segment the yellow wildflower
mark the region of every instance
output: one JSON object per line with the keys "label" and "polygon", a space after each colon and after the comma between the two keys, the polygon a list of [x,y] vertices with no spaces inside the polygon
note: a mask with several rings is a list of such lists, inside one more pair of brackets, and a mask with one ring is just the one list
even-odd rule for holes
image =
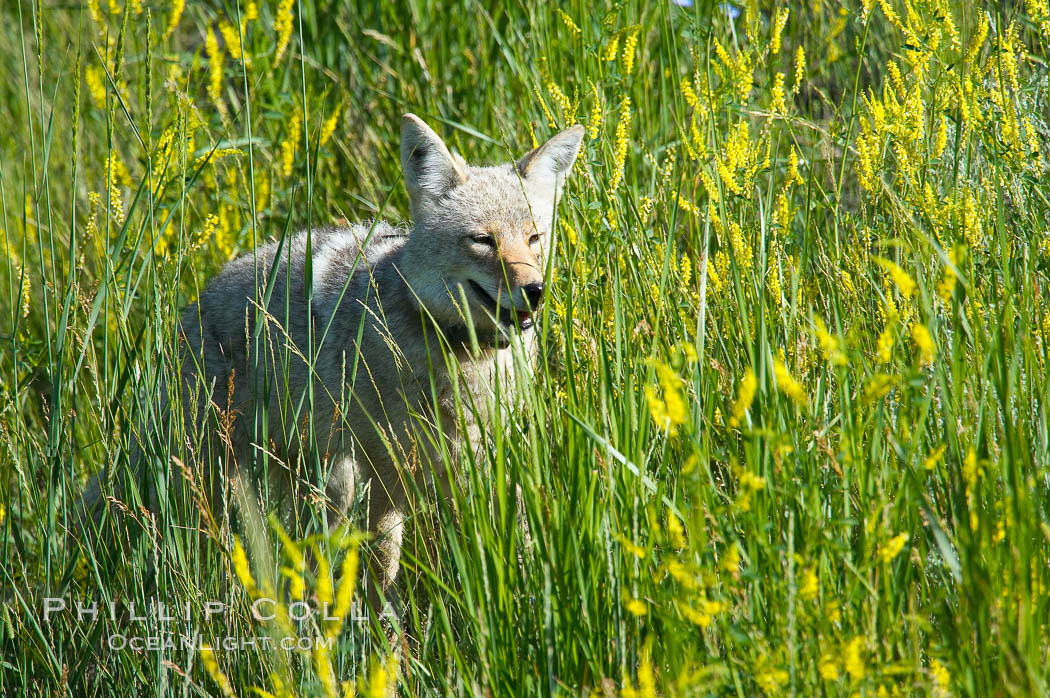
{"label": "yellow wildflower", "polygon": [[874,375],[868,383],[865,388],[863,396],[863,401],[867,403],[879,399],[888,394],[896,382],[892,377],[886,374],[879,373]]}
{"label": "yellow wildflower", "polygon": [[284,177],[289,177],[292,173],[295,160],[295,156],[301,136],[301,117],[299,108],[295,107],[287,125],[285,140],[280,145],[280,171]]}
{"label": "yellow wildflower", "polygon": [[624,97],[620,110],[620,117],[616,128],[614,146],[614,167],[610,184],[614,190],[624,178],[624,171],[629,142],[629,135],[631,123],[631,97]]}
{"label": "yellow wildflower", "polygon": [[563,23],[570,32],[571,33],[576,36],[580,36],[582,32],[581,28],[577,25],[569,15],[559,8],[556,11]]}
{"label": "yellow wildflower", "polygon": [[783,32],[789,15],[789,8],[786,7],[777,9],[773,24],[773,28],[769,48],[771,56],[776,56],[781,50]]}
{"label": "yellow wildflower", "polygon": [[219,688],[220,692],[227,698],[233,698],[235,695],[229,680],[221,670],[215,657],[214,651],[212,647],[205,645],[200,647],[199,651],[205,670]]}
{"label": "yellow wildflower", "polygon": [[[737,396],[731,408],[728,426],[734,428],[740,425],[752,403],[757,389],[757,379],[752,369],[748,368],[738,388]],[[712,268],[709,273],[713,272]]]}
{"label": "yellow wildflower", "polygon": [[942,115],[941,115],[936,133],[934,145],[933,156],[935,158],[940,158],[947,144],[947,119]]}
{"label": "yellow wildflower", "polygon": [[293,9],[296,0],[280,0],[275,15],[275,19],[273,24],[273,28],[277,36],[277,40],[274,61],[275,64],[280,61],[286,50],[290,40],[293,29],[293,22],[294,18]]}
{"label": "yellow wildflower", "polygon": [[216,36],[213,30],[209,25],[205,40],[205,48],[208,55],[209,77],[207,91],[209,97],[220,109],[223,72],[223,54],[220,50]]}
{"label": "yellow wildflower", "polygon": [[945,696],[950,695],[951,679],[950,673],[945,665],[936,659],[931,662],[930,669],[930,673],[934,681],[935,695]]}
{"label": "yellow wildflower", "polygon": [[621,32],[616,32],[610,39],[608,44],[606,46],[601,59],[605,62],[610,62],[614,61],[619,53],[619,44]]}
{"label": "yellow wildflower", "polygon": [[900,533],[879,547],[879,559],[885,564],[887,564],[897,557],[903,549],[904,546],[908,541],[910,537],[908,533]]}
{"label": "yellow wildflower", "polygon": [[774,375],[776,379],[778,389],[791,399],[801,405],[805,405],[807,401],[806,395],[803,387],[794,378],[789,372],[783,361],[776,359],[774,362]]}
{"label": "yellow wildflower", "polygon": [[358,546],[356,540],[345,553],[340,572],[340,582],[335,597],[335,608],[332,616],[335,620],[331,621],[326,633],[329,637],[337,636],[342,627],[344,619],[350,608],[355,587],[359,561]]}
{"label": "yellow wildflower", "polygon": [[771,98],[770,107],[770,112],[775,115],[781,115],[786,114],[787,109],[784,97],[784,81],[785,77],[782,72],[777,72],[774,76],[773,83],[770,89]]}
{"label": "yellow wildflower", "polygon": [[694,89],[688,77],[683,77],[680,83],[680,89],[687,105],[691,108],[697,108],[700,102],[700,98]]}
{"label": "yellow wildflower", "polygon": [[946,446],[942,444],[927,457],[924,462],[924,469],[928,471],[934,469],[946,450]]}
{"label": "yellow wildflower", "polygon": [[741,562],[740,548],[736,542],[732,542],[727,547],[719,563],[719,569],[734,576],[739,575],[739,570]]}
{"label": "yellow wildflower", "polygon": [[762,664],[756,674],[756,680],[763,692],[769,695],[778,695],[782,687],[786,685],[790,679],[790,675],[785,669],[771,665],[766,659]]}
{"label": "yellow wildflower", "polygon": [[320,133],[319,140],[320,145],[323,146],[328,142],[336,129],[342,108],[341,106],[337,106],[335,110],[331,114],[325,121],[322,126]]}
{"label": "yellow wildflower", "polygon": [[841,350],[838,338],[829,333],[819,318],[815,318],[815,326],[818,342],[821,348],[821,351],[827,361],[832,364],[838,366],[844,366],[849,360]]}
{"label": "yellow wildflower", "polygon": [[617,541],[621,544],[626,551],[637,558],[642,559],[646,557],[647,551],[643,548],[635,543],[627,537],[617,534],[615,537]]}
{"label": "yellow wildflower", "polygon": [[864,638],[861,636],[857,636],[847,643],[844,649],[844,659],[843,661],[846,671],[852,679],[856,681],[862,679],[865,674],[865,665],[863,653],[864,649]]}
{"label": "yellow wildflower", "polygon": [[885,269],[901,293],[906,298],[910,298],[915,294],[916,288],[916,283],[900,266],[889,260],[881,258],[875,258],[876,262]]}
{"label": "yellow wildflower", "polygon": [[805,78],[806,68],[806,62],[804,48],[800,45],[797,49],[795,55],[795,80],[793,88],[793,93],[798,94],[800,90],[801,85]]}
{"label": "yellow wildflower", "polygon": [[810,566],[803,571],[799,588],[799,596],[805,601],[809,601],[815,598],[819,592],[819,580],[814,567]]}
{"label": "yellow wildflower", "polygon": [[171,10],[163,38],[168,39],[176,29],[183,13],[185,5],[185,0],[172,0],[171,5]]}
{"label": "yellow wildflower", "polygon": [[658,396],[652,386],[646,386],[645,393],[652,417],[660,427],[666,429],[669,435],[676,434],[678,427],[687,421],[687,407],[682,394],[682,381],[669,366],[657,360],[654,364],[662,393],[662,399]]}
{"label": "yellow wildflower", "polygon": [[231,554],[231,560],[236,574],[248,594],[254,598],[258,595],[258,590],[251,573],[250,568],[245,551],[238,536],[234,538],[234,548]]}
{"label": "yellow wildflower", "polygon": [[626,610],[633,615],[637,617],[642,617],[646,615],[648,611],[646,603],[640,599],[628,597],[624,601]]}
{"label": "yellow wildflower", "polygon": [[106,100],[106,91],[104,73],[101,67],[93,65],[87,65],[84,70],[84,78],[91,101],[96,107],[101,109],[105,108]]}
{"label": "yellow wildflower", "polygon": [[839,677],[839,673],[838,666],[834,657],[830,654],[824,654],[818,662],[818,671],[822,679],[829,681],[837,681]]}
{"label": "yellow wildflower", "polygon": [[218,24],[220,32],[223,37],[228,52],[233,59],[240,61],[245,58],[241,41],[241,29],[224,20],[220,20]]}
{"label": "yellow wildflower", "polygon": [[937,354],[936,346],[927,327],[919,322],[912,323],[912,338],[919,352],[921,363],[925,365],[932,364]]}
{"label": "yellow wildflower", "polygon": [[602,104],[598,90],[594,82],[590,82],[592,97],[592,107],[588,121],[587,132],[589,140],[593,140],[597,138],[600,132],[602,121]]}
{"label": "yellow wildflower", "polygon": [[622,56],[622,61],[623,71],[625,75],[629,75],[633,72],[633,68],[635,60],[635,53],[639,38],[640,26],[636,25],[630,29],[625,38]]}
{"label": "yellow wildflower", "polygon": [[687,542],[685,536],[684,528],[681,522],[675,514],[669,508],[667,511],[667,526],[669,538],[673,547],[677,549],[682,549],[687,546]]}

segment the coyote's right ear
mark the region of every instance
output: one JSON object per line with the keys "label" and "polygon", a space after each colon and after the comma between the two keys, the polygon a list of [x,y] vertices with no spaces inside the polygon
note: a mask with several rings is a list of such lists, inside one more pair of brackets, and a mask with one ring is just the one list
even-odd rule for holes
{"label": "coyote's right ear", "polygon": [[459,162],[453,158],[445,144],[435,132],[413,113],[403,115],[401,131],[401,161],[406,187],[414,204],[422,197],[439,198],[452,189],[466,181],[466,172]]}
{"label": "coyote's right ear", "polygon": [[523,179],[541,179],[552,183],[556,190],[560,190],[565,177],[570,171],[579,151],[585,131],[582,125],[577,124],[559,133],[545,143],[526,154],[517,162],[517,170]]}

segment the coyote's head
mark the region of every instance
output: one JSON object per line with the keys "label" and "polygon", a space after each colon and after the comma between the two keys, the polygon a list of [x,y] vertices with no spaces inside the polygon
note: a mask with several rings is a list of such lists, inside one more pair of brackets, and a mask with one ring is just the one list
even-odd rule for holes
{"label": "coyote's head", "polygon": [[514,163],[485,167],[468,166],[459,156],[453,156],[437,134],[415,115],[407,114],[402,119],[401,158],[405,182],[410,197],[414,227],[404,248],[400,271],[419,302],[438,323],[452,328],[464,328],[469,317],[480,341],[502,343],[513,328],[529,329],[544,296],[544,260],[552,254],[554,215],[561,189],[580,148],[584,129],[578,125],[565,130]]}

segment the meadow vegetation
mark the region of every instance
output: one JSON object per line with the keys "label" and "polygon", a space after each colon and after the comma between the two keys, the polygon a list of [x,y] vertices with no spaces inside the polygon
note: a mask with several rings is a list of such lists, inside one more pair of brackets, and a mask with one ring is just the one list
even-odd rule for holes
{"label": "meadow vegetation", "polygon": [[[404,694],[1030,696],[1050,692],[1050,366],[1050,149],[1047,0],[981,3],[946,0],[825,0],[731,3],[661,1],[439,4],[431,0],[354,3],[15,0],[3,4],[0,164],[0,693],[7,695],[376,695],[398,680]],[[82,550],[68,533],[75,497],[94,472],[126,469],[128,445],[170,370],[176,317],[228,259],[308,226],[409,215],[398,159],[399,118],[407,110],[424,117],[471,162],[507,161],[575,122],[588,132],[559,214],[557,259],[540,329],[544,360],[479,454],[451,464],[461,474],[453,499],[417,508],[404,561],[407,651],[399,669],[381,635],[347,618],[363,556],[358,535],[325,529],[316,495],[304,521],[266,521],[267,510],[239,512],[236,526],[201,537],[125,501],[141,536],[114,558]],[[45,596],[142,603],[154,595],[190,604],[201,646],[113,650],[106,643],[127,621],[41,615]],[[334,619],[253,621],[249,604],[265,594],[336,604]],[[333,638],[309,649],[222,648],[229,636]],[[158,483],[193,488],[163,447],[152,455]],[[232,605],[219,623],[200,620],[208,598]],[[154,619],[135,627],[139,635],[164,627]]]}

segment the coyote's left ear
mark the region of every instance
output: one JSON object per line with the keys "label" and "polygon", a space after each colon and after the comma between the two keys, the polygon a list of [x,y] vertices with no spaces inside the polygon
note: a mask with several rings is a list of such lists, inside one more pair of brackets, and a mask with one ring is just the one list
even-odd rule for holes
{"label": "coyote's left ear", "polygon": [[565,177],[570,171],[579,151],[585,131],[582,125],[577,124],[556,135],[545,143],[526,154],[517,162],[517,170],[523,179],[534,181],[548,181],[559,191]]}

